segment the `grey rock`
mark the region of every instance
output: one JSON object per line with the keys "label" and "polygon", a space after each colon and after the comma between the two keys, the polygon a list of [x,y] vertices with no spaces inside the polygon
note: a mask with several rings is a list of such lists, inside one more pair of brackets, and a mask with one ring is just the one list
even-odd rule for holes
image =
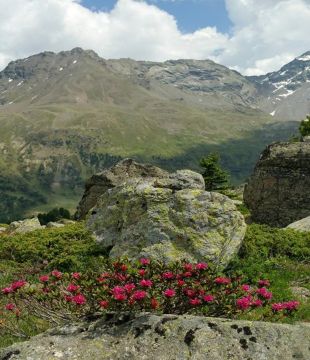
{"label": "grey rock", "polygon": [[0,234],[6,232],[7,228],[5,227],[0,227]]}
{"label": "grey rock", "polygon": [[95,206],[100,196],[110,189],[126,181],[131,178],[142,177],[142,178],[149,177],[153,177],[160,178],[169,176],[167,172],[155,166],[142,164],[136,162],[131,159],[124,159],[112,167],[92,176],[86,183],[85,187],[85,191],[76,211],[75,217],[78,219],[84,219],[91,208]]}
{"label": "grey rock", "polygon": [[304,287],[298,286],[291,286],[290,289],[294,295],[294,296],[298,297],[302,299],[309,299],[310,297],[310,290]]}
{"label": "grey rock", "polygon": [[267,224],[273,226],[285,227],[293,222],[304,218],[310,215],[310,142],[295,142],[293,143],[276,143],[267,147],[262,154],[255,168],[254,172],[245,188],[244,197],[244,202],[250,210],[254,221]]}
{"label": "grey rock", "polygon": [[[199,173],[192,176],[192,172],[180,172],[167,178],[138,178],[128,181],[105,192],[99,199],[96,206],[87,220],[87,226],[95,235],[99,243],[105,248],[110,250],[110,257],[126,256],[134,259],[143,256],[155,258],[165,262],[169,262],[184,259],[191,261],[210,261],[224,267],[238,250],[244,237],[246,228],[243,216],[237,210],[232,200],[221,194],[213,192],[207,192],[201,189],[201,181]],[[188,188],[191,183],[194,188]],[[190,182],[189,177],[195,180]]]}
{"label": "grey rock", "polygon": [[94,321],[60,327],[34,337],[26,342],[16,344],[0,351],[0,360],[40,360],[44,359],[89,360],[99,359],[120,360],[131,359],[140,360],[144,359],[155,360],[240,360],[244,359],[259,360],[290,360],[295,359],[306,360],[310,358],[309,344],[310,334],[310,324],[291,325],[260,322],[242,321],[184,315],[185,316],[141,314],[134,315],[127,314],[115,315],[109,314]]}
{"label": "grey rock", "polygon": [[310,216],[309,216],[305,218],[292,223],[287,226],[287,228],[290,228],[296,230],[305,232],[309,232],[310,230]]}
{"label": "grey rock", "polygon": [[17,221],[12,222],[9,226],[7,230],[8,233],[25,233],[33,231],[38,229],[42,229],[42,227],[37,217],[34,218]]}
{"label": "grey rock", "polygon": [[60,228],[65,226],[64,224],[56,222],[49,222],[46,226],[46,228]]}

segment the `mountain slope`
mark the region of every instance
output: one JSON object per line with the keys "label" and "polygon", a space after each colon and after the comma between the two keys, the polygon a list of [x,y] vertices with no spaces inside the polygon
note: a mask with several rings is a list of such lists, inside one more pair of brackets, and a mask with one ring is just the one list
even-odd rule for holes
{"label": "mountain slope", "polygon": [[48,208],[58,205],[73,207],[82,190],[84,181],[90,174],[114,163],[121,158],[131,156],[143,161],[156,163],[167,168],[186,167],[197,168],[198,159],[212,149],[222,153],[223,162],[233,172],[233,179],[241,181],[248,174],[262,148],[271,141],[285,137],[292,132],[295,124],[287,123],[276,124],[275,119],[258,108],[263,99],[261,89],[256,80],[246,78],[234,71],[210,61],[180,60],[161,63],[134,61],[129,59],[105,60],[92,51],[87,51],[78,48],[58,54],[47,52],[12,62],[0,74],[0,200],[0,222],[21,216],[25,210],[32,210]]}
{"label": "mountain slope", "polygon": [[249,80],[257,84],[258,90],[260,93],[259,107],[263,110],[280,119],[299,120],[303,119],[306,114],[310,113],[310,51],[296,58],[291,62],[283,66],[279,71],[273,72],[263,76],[253,77],[249,77]]}

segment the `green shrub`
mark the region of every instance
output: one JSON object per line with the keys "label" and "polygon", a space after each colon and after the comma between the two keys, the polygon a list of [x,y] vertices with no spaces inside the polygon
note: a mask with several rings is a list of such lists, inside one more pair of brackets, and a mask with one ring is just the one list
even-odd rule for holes
{"label": "green shrub", "polygon": [[309,136],[310,134],[310,115],[308,115],[305,120],[304,120],[300,123],[299,130],[301,135],[304,136]]}
{"label": "green shrub", "polygon": [[40,222],[41,225],[45,225],[51,222],[59,221],[61,219],[70,219],[71,217],[69,210],[65,209],[61,207],[62,208],[55,208],[50,211],[47,213],[40,213],[38,214],[38,218]]}
{"label": "green shrub", "polygon": [[32,266],[39,266],[44,263],[48,269],[58,268],[64,271],[74,271],[86,269],[90,267],[95,267],[100,261],[100,257],[105,256],[105,254],[96,243],[90,232],[85,227],[83,223],[74,223],[61,228],[55,228],[38,230],[24,234],[17,234],[13,236],[5,235],[0,238],[0,262],[5,261],[11,261],[15,263],[17,268],[21,264],[28,264]]}

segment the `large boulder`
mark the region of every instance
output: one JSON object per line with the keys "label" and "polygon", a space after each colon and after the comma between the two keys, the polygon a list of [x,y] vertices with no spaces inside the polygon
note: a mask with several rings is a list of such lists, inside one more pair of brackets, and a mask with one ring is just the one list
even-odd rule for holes
{"label": "large boulder", "polygon": [[146,178],[150,177],[163,178],[170,176],[167,172],[155,166],[138,163],[131,159],[124,159],[112,167],[92,176],[86,183],[83,196],[79,204],[75,215],[76,219],[85,219],[86,216],[90,209],[94,207],[99,197],[109,189],[121,184],[131,178],[135,178],[139,177]]}
{"label": "large boulder", "polygon": [[309,342],[310,336],[310,324],[302,324],[294,325],[232,320],[184,315],[185,316],[141,314],[122,314],[118,315],[108,314],[96,320],[59,327],[34,337],[28,341],[16,344],[0,351],[0,360],[40,360],[44,359],[83,360],[111,360],[133,359],[166,360],[184,359],[203,360],[239,360],[243,359],[262,360],[290,360],[294,359],[305,360],[310,358]]}
{"label": "large boulder", "polygon": [[34,218],[17,221],[12,222],[9,226],[7,230],[8,233],[13,234],[21,233],[25,233],[33,231],[38,229],[42,229],[42,227],[37,217]]}
{"label": "large boulder", "polygon": [[244,201],[250,210],[254,221],[267,224],[273,226],[283,227],[295,221],[306,217],[310,215],[310,142],[302,141],[303,142],[281,143],[276,143],[269,146],[263,152],[245,189],[244,196]]}
{"label": "large boulder", "polygon": [[165,262],[169,262],[184,259],[191,261],[211,261],[224,267],[238,250],[245,234],[246,227],[243,216],[237,210],[232,200],[221,194],[203,190],[203,180],[200,174],[186,170],[172,174],[166,178],[138,178],[130,180],[107,191],[98,199],[97,204],[88,218],[87,223],[88,228],[93,231],[98,241],[102,246],[110,251],[110,257],[126,256],[130,258],[138,258],[142,256],[155,258]]}

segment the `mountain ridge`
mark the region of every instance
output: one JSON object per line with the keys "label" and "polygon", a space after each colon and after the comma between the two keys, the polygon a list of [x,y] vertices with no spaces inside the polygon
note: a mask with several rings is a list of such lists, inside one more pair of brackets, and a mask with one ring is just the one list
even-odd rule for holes
{"label": "mountain ridge", "polygon": [[[0,134],[0,193],[3,205],[0,211],[10,213],[10,219],[22,216],[16,211],[20,208],[26,211],[41,211],[52,203],[73,208],[82,191],[84,180],[92,174],[128,156],[172,169],[185,166],[197,170],[199,158],[210,151],[217,151],[221,153],[224,166],[231,170],[234,181],[243,181],[250,171],[263,147],[272,141],[287,137],[295,131],[297,124],[269,114],[264,107],[264,97],[257,79],[253,80],[210,60],[171,60],[163,63],[136,61],[130,59],[104,60],[93,51],[75,48],[61,53],[44,52],[25,59],[13,61],[0,73],[0,122],[2,130]],[[62,194],[67,194],[68,200],[60,199]]]}

